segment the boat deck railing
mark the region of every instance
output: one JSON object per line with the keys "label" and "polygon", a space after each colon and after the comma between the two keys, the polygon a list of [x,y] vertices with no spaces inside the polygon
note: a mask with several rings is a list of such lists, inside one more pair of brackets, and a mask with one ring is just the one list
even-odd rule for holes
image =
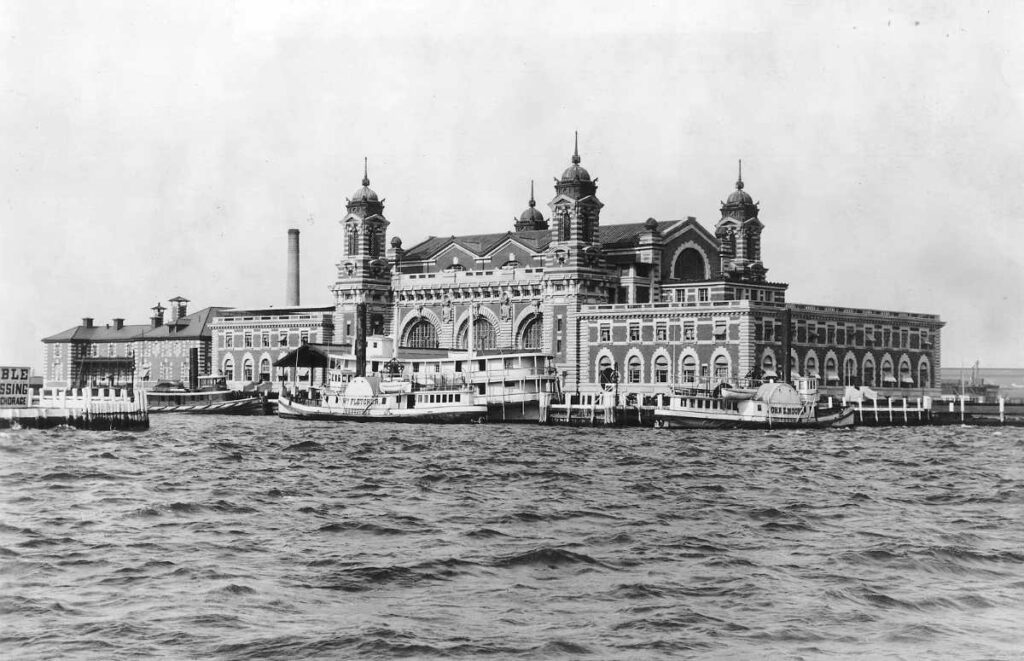
{"label": "boat deck railing", "polygon": [[84,411],[118,413],[145,410],[145,397],[137,397],[132,389],[124,388],[74,388],[70,389],[54,388],[44,388],[32,397],[30,406],[37,408],[60,409],[80,409]]}

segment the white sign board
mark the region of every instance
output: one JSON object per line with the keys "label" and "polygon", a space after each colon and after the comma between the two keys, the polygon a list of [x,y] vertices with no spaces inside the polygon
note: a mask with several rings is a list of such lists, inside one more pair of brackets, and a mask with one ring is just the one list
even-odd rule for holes
{"label": "white sign board", "polygon": [[0,366],[0,407],[13,408],[29,407],[31,396],[31,392],[29,384],[30,368],[26,367],[20,367]]}

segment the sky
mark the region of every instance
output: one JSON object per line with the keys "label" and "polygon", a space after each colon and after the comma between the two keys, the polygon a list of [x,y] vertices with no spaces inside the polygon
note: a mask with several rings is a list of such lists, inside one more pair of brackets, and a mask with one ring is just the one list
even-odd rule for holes
{"label": "sky", "polygon": [[1023,4],[1008,2],[685,2],[266,2],[0,2],[0,364],[42,366],[42,338],[75,326],[85,317],[145,324],[154,305],[181,294],[192,306],[284,306],[287,228],[301,229],[302,304],[329,305],[342,245],[340,221],[368,158],[371,187],[384,198],[390,233],[410,247],[429,236],[507,231],[527,204],[531,179],[546,217],[554,178],[569,164],[576,130],[583,164],[598,181],[603,224],[694,217],[712,229],[742,161],[745,188],[761,205],[764,262],[771,281],[788,282],[790,302],[940,314],[943,366],[1024,367],[1024,205],[1024,85]]}

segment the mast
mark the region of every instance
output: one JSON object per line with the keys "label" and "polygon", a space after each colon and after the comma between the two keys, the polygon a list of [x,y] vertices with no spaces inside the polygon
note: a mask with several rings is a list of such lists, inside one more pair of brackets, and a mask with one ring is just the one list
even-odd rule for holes
{"label": "mast", "polygon": [[787,308],[783,310],[781,317],[782,329],[782,381],[785,383],[790,383],[792,378],[791,367],[791,335],[790,331],[791,323],[791,310]]}
{"label": "mast", "polygon": [[469,359],[473,360],[475,356],[475,315],[473,305],[471,302],[470,307],[470,312],[468,322],[467,340],[469,353]]}
{"label": "mast", "polygon": [[356,316],[354,349],[356,365],[355,372],[356,377],[366,377],[366,326],[367,306],[365,302],[356,303]]}

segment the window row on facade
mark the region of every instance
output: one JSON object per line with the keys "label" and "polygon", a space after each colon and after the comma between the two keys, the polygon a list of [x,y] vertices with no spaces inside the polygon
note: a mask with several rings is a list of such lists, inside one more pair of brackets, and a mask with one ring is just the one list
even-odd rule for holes
{"label": "window row on facade", "polygon": [[[407,326],[401,340],[401,346],[412,348],[440,348],[439,328],[429,319],[422,317]],[[543,316],[536,313],[524,321],[516,333],[516,347],[523,350],[540,350],[542,346]],[[483,350],[500,348],[498,330],[490,320],[483,316],[479,316],[473,322],[473,347],[477,350]],[[468,318],[460,324],[455,334],[455,349],[467,349],[469,345],[470,328]]]}
{"label": "window row on facade", "polygon": [[[481,290],[453,288],[444,290],[432,289],[399,290],[395,293],[397,300],[401,302],[441,302],[449,298],[454,301],[463,300],[474,301],[499,299],[506,291],[499,288],[485,288]],[[539,298],[544,294],[542,285],[521,285],[511,286],[507,291],[508,295],[514,298]]]}
{"label": "window row on facade", "polygon": [[277,331],[265,330],[261,331],[225,332],[217,332],[218,346],[225,348],[241,347],[246,348],[276,348],[284,346],[294,347],[311,342],[317,342],[319,333],[308,329],[303,329],[299,331]]}
{"label": "window row on facade", "polygon": [[[794,326],[793,341],[800,344],[845,345],[861,348],[870,347],[882,349],[932,349],[932,336],[929,329],[889,327],[866,324],[847,324],[796,320]],[[765,319],[755,322],[755,341],[774,342],[781,342],[783,334],[782,325],[778,320]]]}
{"label": "window row on facade", "polygon": [[[806,376],[820,378],[827,385],[882,387],[901,387],[932,388],[935,378],[931,363],[927,355],[918,356],[916,362],[907,353],[894,357],[887,353],[877,357],[869,352],[859,358],[850,351],[841,358],[833,351],[828,351],[822,360],[815,352],[807,352],[801,360],[794,349],[790,355],[790,370],[793,377]],[[778,375],[781,369],[774,351],[767,348],[762,355],[760,366],[762,373],[769,375]]]}
{"label": "window row on facade", "polygon": [[724,340],[728,334],[729,321],[726,317],[702,321],[691,320],[681,321],[658,321],[653,323],[637,321],[621,322],[602,322],[598,324],[597,340],[602,343],[626,342],[631,343],[651,341],[659,342],[680,340],[690,342]]}

